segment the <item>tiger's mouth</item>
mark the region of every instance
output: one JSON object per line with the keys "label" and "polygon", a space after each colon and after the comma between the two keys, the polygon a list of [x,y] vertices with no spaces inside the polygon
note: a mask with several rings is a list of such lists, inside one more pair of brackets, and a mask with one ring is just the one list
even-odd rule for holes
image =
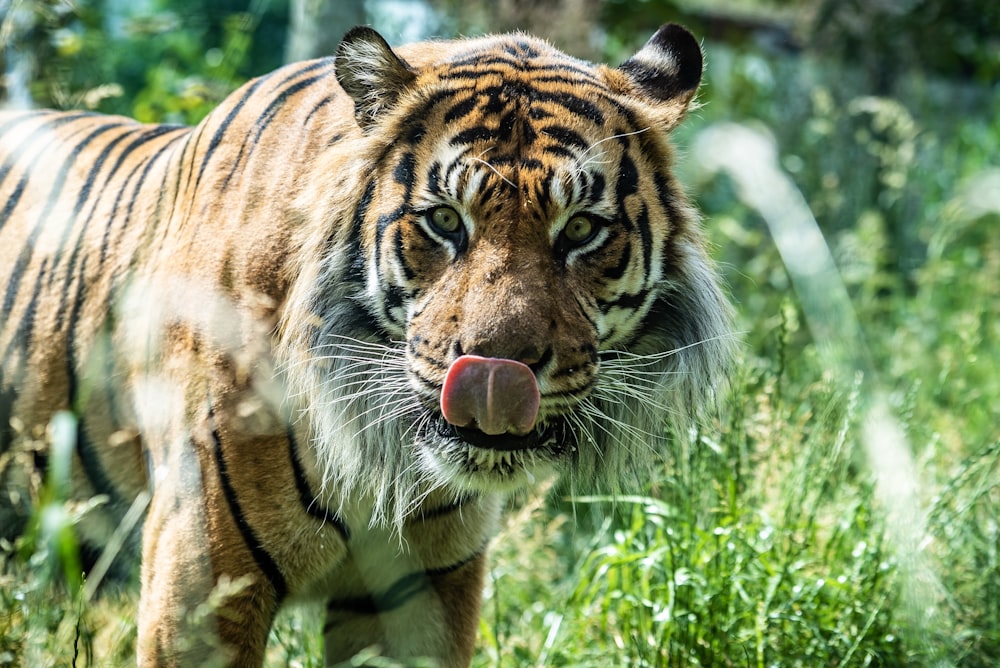
{"label": "tiger's mouth", "polygon": [[484,487],[517,488],[530,483],[554,470],[576,447],[575,436],[566,418],[556,418],[524,435],[505,434],[491,435],[472,427],[459,427],[449,423],[439,414],[424,422],[419,439],[455,482],[463,486],[477,488]]}
{"label": "tiger's mouth", "polygon": [[419,385],[425,412],[418,422],[416,439],[423,465],[440,482],[468,490],[513,490],[527,486],[539,478],[556,472],[576,449],[577,439],[571,427],[571,414],[540,411],[542,399],[534,369],[521,362],[505,358],[491,358],[465,354],[452,361],[441,385],[426,382]]}
{"label": "tiger's mouth", "polygon": [[435,427],[437,434],[443,438],[456,439],[470,446],[483,449],[501,452],[534,451],[541,449],[547,449],[565,440],[566,432],[568,428],[564,420],[534,430],[524,435],[518,435],[507,433],[496,435],[491,435],[473,427],[461,427],[450,424],[442,418],[436,421]]}

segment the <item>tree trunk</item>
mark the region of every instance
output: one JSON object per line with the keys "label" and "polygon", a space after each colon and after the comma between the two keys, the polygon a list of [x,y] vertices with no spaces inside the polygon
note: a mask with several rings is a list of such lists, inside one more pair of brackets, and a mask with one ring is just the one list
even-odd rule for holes
{"label": "tree trunk", "polygon": [[285,62],[291,62],[332,55],[344,34],[352,27],[365,23],[366,18],[364,0],[291,0],[289,30],[285,53]]}

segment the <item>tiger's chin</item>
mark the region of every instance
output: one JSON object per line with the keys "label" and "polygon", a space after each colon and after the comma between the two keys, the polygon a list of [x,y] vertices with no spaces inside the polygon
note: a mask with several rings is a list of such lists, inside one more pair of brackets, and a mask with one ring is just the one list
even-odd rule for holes
{"label": "tiger's chin", "polygon": [[450,486],[466,491],[481,492],[514,492],[525,488],[555,473],[565,464],[576,448],[575,438],[567,422],[561,419],[542,425],[526,435],[489,435],[477,429],[452,425],[438,416],[427,421],[417,438],[422,448],[421,456],[425,464],[433,470],[436,477]]}

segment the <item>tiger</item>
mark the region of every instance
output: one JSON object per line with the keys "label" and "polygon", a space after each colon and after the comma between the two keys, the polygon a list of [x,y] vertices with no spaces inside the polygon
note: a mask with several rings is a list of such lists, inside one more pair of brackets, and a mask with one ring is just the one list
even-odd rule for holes
{"label": "tiger", "polygon": [[[142,517],[129,542],[139,562],[136,661],[141,666],[187,666],[212,658],[240,666],[261,665],[275,614],[286,604],[309,603],[323,607],[324,660],[331,666],[370,648],[395,658],[426,657],[445,667],[469,666],[474,654],[488,549],[509,498],[557,477],[567,490],[620,490],[646,481],[657,455],[695,428],[725,386],[733,355],[732,309],[697,213],[675,177],[671,134],[693,103],[704,70],[701,45],[684,27],[667,23],[618,68],[579,60],[524,32],[393,46],[369,26],[348,31],[332,57],[292,64],[244,84],[195,126],[153,125],[84,111],[6,111],[0,117],[0,454],[28,469],[52,466],[52,453],[14,459],[19,444],[43,438],[54,415],[72,415],[70,498],[95,499],[76,527],[82,544],[100,549],[130,511]],[[26,512],[5,494],[5,519]]]}

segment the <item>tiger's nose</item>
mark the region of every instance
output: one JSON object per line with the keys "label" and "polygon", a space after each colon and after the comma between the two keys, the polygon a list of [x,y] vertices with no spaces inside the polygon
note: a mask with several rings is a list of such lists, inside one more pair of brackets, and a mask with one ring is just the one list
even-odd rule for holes
{"label": "tiger's nose", "polygon": [[480,344],[464,349],[465,354],[489,358],[499,358],[517,361],[529,367],[538,363],[543,358],[543,351],[541,346],[530,344],[519,348],[501,345],[486,345]]}
{"label": "tiger's nose", "polygon": [[538,343],[523,343],[511,342],[505,343],[484,341],[480,340],[466,345],[462,342],[456,342],[454,352],[456,358],[466,355],[470,355],[487,358],[507,359],[519,362],[537,371],[551,355],[549,346]]}

